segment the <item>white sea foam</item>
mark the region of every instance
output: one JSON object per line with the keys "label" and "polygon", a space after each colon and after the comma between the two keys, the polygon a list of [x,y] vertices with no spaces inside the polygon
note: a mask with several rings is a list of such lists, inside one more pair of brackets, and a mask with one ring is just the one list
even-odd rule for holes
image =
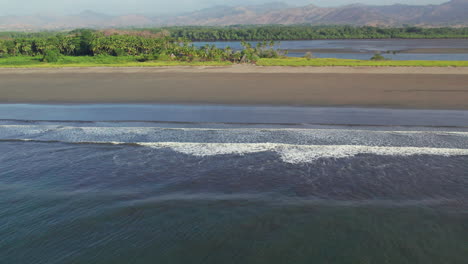
{"label": "white sea foam", "polygon": [[283,162],[295,164],[306,163],[310,163],[322,158],[332,158],[336,159],[353,157],[362,154],[368,154],[386,156],[402,156],[431,155],[448,157],[455,156],[468,156],[468,149],[460,148],[441,148],[419,147],[404,147],[353,145],[302,145],[275,143],[204,143],[182,142],[131,142],[105,141],[48,141],[33,139],[12,139],[12,141],[55,143],[57,142],[77,144],[100,144],[127,145],[129,144],[156,149],[170,149],[176,152],[199,157],[205,157],[223,155],[241,155],[265,152],[273,152],[277,153]]}
{"label": "white sea foam", "polygon": [[159,149],[168,148],[174,151],[190,155],[201,157],[232,154],[236,155],[240,155],[270,151],[278,153],[283,162],[296,164],[313,162],[321,158],[343,158],[352,157],[361,154],[369,154],[391,156],[437,155],[440,156],[468,156],[468,149],[429,148],[407,147],[383,147],[352,145],[296,145],[284,144],[262,143],[190,143],[168,142],[160,142],[158,143],[137,143],[140,145]]}
{"label": "white sea foam", "polygon": [[137,127],[84,127],[41,125],[0,125],[0,139],[11,139],[32,138],[40,140],[86,141],[99,141],[146,142],[165,142],[169,141],[188,142],[260,143],[269,142],[292,144],[306,144],[317,145],[334,144],[339,145],[348,144],[357,145],[390,146],[395,145],[399,146],[432,147],[454,147],[454,140],[446,140],[446,136],[458,137],[461,143],[467,142],[468,132],[450,131],[383,131],[340,129],[274,129],[252,128],[219,129],[181,128]]}
{"label": "white sea foam", "polygon": [[0,140],[18,140],[55,141],[73,143],[84,143],[88,142],[120,144],[132,143],[147,147],[158,148],[169,148],[178,152],[201,157],[232,154],[240,155],[270,151],[277,153],[285,163],[303,163],[312,162],[322,158],[344,158],[364,154],[401,156],[422,155],[434,155],[447,156],[468,155],[468,133],[452,131],[382,131],[335,129],[259,129],[253,128],[227,129],[160,128],[156,127],[83,127],[40,125],[5,125],[0,127]]}

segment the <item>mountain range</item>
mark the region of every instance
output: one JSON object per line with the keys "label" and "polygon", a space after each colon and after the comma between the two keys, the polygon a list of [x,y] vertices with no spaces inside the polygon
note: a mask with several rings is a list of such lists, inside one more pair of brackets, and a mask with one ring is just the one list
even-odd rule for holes
{"label": "mountain range", "polygon": [[0,30],[52,30],[81,28],[85,27],[94,28],[131,27],[188,25],[211,25],[268,24],[304,24],[323,25],[342,24],[380,26],[397,26],[410,25],[427,27],[440,26],[468,26],[468,0],[453,0],[439,5],[410,5],[400,4],[380,6],[374,5],[355,4],[337,7],[322,7],[311,5],[300,7],[295,7],[282,3],[273,3],[249,6],[217,6],[192,12],[174,15],[146,15],[138,14],[110,15],[102,14],[91,11],[87,11],[74,15],[46,15],[42,14],[15,16],[0,16]]}

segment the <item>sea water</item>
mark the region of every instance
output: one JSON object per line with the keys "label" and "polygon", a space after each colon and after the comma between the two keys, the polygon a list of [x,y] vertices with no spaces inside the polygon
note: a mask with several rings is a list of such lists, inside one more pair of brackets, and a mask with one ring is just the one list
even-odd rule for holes
{"label": "sea water", "polygon": [[369,109],[245,107],[152,105],[1,105],[0,113],[0,263],[458,263],[466,263],[468,236],[468,142],[467,111],[401,110]]}

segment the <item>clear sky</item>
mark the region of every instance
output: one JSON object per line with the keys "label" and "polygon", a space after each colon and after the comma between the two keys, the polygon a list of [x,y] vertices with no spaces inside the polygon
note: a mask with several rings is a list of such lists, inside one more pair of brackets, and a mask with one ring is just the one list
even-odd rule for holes
{"label": "clear sky", "polygon": [[449,1],[450,0],[282,0],[187,0],[0,0],[0,15],[31,14],[41,13],[52,14],[75,14],[85,10],[90,10],[110,14],[117,14],[140,13],[150,14],[183,12],[196,10],[216,5],[233,5],[258,4],[272,2],[284,2],[293,5],[299,5],[314,4],[320,6],[334,6],[355,3],[378,4],[380,5],[385,4],[399,3],[410,4],[437,4]]}

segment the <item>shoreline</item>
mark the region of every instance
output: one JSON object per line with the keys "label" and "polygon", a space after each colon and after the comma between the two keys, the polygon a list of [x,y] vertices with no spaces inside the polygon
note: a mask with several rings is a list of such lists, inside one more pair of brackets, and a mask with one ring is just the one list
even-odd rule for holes
{"label": "shoreline", "polygon": [[[53,106],[76,107],[101,106],[115,107],[124,106],[124,107],[131,106],[143,107],[147,106],[188,107],[222,107],[245,108],[253,107],[256,108],[273,108],[280,110],[285,108],[304,109],[318,109],[327,110],[331,109],[338,110],[371,110],[408,111],[426,111],[449,112],[464,112],[468,113],[468,106],[459,108],[441,107],[410,107],[402,105],[350,105],[318,104],[314,105],[302,104],[287,104],[265,103],[248,103],[236,102],[232,103],[202,102],[185,101],[177,102],[131,101],[61,101],[24,101],[8,102],[0,101],[0,105],[7,106],[38,106],[49,107]],[[317,123],[303,123],[309,125],[354,126],[363,126],[365,125],[341,123],[339,124]],[[447,125],[442,126],[436,125],[424,125],[424,127],[468,128],[468,126]],[[147,121],[150,122],[175,123],[183,124],[188,121]],[[0,119],[0,121],[28,121],[28,119]],[[42,120],[33,120],[40,122],[47,122],[64,121],[62,120],[52,120],[44,119]],[[122,122],[147,122],[143,120],[125,120]],[[397,125],[404,127],[418,127],[422,125]],[[222,122],[228,124],[244,124],[241,122]],[[371,126],[378,126],[383,127],[395,125],[368,125]],[[264,124],[284,124],[282,123],[261,123]],[[99,119],[97,122],[106,122]],[[118,120],[109,120],[112,122]]]}
{"label": "shoreline", "polygon": [[284,73],[293,74],[305,74],[303,73],[318,74],[332,73],[341,74],[409,74],[452,75],[468,75],[468,67],[445,67],[391,66],[259,66],[252,64],[234,64],[223,66],[162,66],[148,67],[144,66],[114,67],[110,66],[104,67],[61,67],[45,68],[41,67],[23,68],[18,67],[4,68],[0,67],[0,76],[7,74],[25,74],[38,73],[47,74],[70,73],[149,73],[211,73],[243,73],[247,74],[251,73],[272,74]]}
{"label": "shoreline", "polygon": [[188,126],[202,128],[229,128],[238,127],[283,129],[288,128],[305,129],[315,127],[329,128],[334,127],[349,127],[366,129],[371,127],[384,130],[388,128],[398,127],[404,129],[455,129],[459,131],[468,131],[468,110],[398,109],[354,107],[311,107],[289,106],[246,105],[166,104],[0,104],[0,122],[7,124],[27,122],[68,123],[76,123],[85,124],[97,122],[112,123],[129,123],[164,124],[170,127]]}
{"label": "shoreline", "polygon": [[[397,54],[468,54],[468,48],[414,48],[412,49],[395,50],[381,51],[380,54],[386,54],[394,52]],[[323,49],[281,49],[284,51],[303,53],[309,52],[316,53],[325,53],[346,54],[372,54],[379,53],[378,51],[366,50],[344,49],[327,49],[321,48]]]}
{"label": "shoreline", "polygon": [[195,67],[129,68],[75,68],[53,69],[0,69],[0,103],[80,104],[117,103],[142,104],[198,104],[223,105],[315,106],[320,107],[351,107],[413,109],[468,110],[468,68],[417,68],[327,67],[269,67],[247,66],[231,66],[227,67]]}

